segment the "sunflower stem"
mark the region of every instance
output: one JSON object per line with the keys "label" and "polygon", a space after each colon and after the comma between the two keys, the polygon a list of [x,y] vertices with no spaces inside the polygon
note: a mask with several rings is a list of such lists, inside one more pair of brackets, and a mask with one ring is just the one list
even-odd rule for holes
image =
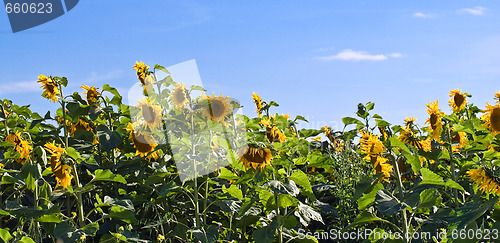
{"label": "sunflower stem", "polygon": [[[65,140],[65,150],[67,149],[69,145],[68,140],[68,129],[66,123],[66,118],[65,103],[62,86],[63,85],[59,84],[60,92],[62,98],[61,101],[62,108],[63,114],[63,124]],[[84,219],[84,215],[82,199],[82,195],[81,191],[77,191],[78,211],[78,215],[79,223],[80,227],[83,227]],[[76,162],[70,159],[72,168],[73,175],[75,179],[77,189],[80,188],[80,184],[78,174],[76,168]],[[68,206],[68,214],[70,210]]]}
{"label": "sunflower stem", "polygon": [[[194,199],[195,207],[195,227],[201,227],[200,217],[199,212],[199,196],[197,178],[197,168],[196,161],[192,158],[194,169],[194,191],[195,201]],[[191,150],[193,157],[196,155],[194,143],[194,120],[192,112],[190,115],[190,123],[191,127],[190,131],[191,135]],[[189,97],[190,111],[191,112],[193,108],[193,106],[192,101],[189,94],[188,99]]]}
{"label": "sunflower stem", "polygon": [[4,118],[3,122],[4,122],[6,132],[6,136],[8,136],[10,132],[9,133],[9,129],[7,123],[7,118],[4,106],[3,105],[3,100],[0,105],[0,106],[2,110],[3,115],[4,113]]}
{"label": "sunflower stem", "polygon": [[[450,124],[447,120],[447,129],[449,144],[449,154],[451,166],[451,171],[452,179],[455,183],[456,181],[455,162],[453,158],[453,149],[451,133],[450,128]],[[455,201],[455,205],[458,209],[459,204],[458,197],[458,191],[456,188],[452,188]]]}
{"label": "sunflower stem", "polygon": [[[279,203],[279,192],[276,190],[274,190],[274,196],[276,208],[275,207],[277,220],[278,226],[278,242],[281,243],[283,242],[283,233],[282,229],[280,212]],[[273,172],[273,180],[276,180],[275,172]]]}
{"label": "sunflower stem", "polygon": [[[396,178],[398,185],[399,191],[399,195],[401,199],[405,198],[403,184],[401,178],[401,173],[400,175],[399,167],[397,161],[393,155],[392,157],[392,151],[391,147],[389,147],[389,151],[391,155],[391,160],[393,163],[393,167],[395,168]],[[409,229],[408,226],[408,221],[406,208],[405,207],[402,211],[403,229],[403,238],[405,242],[411,242],[409,241],[411,240],[406,238],[408,234]]]}

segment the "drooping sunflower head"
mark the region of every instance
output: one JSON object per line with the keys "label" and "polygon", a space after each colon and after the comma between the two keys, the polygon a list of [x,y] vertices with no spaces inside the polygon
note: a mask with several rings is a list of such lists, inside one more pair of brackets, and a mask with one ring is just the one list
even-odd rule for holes
{"label": "drooping sunflower head", "polygon": [[250,168],[258,169],[262,170],[268,165],[270,165],[273,158],[272,154],[270,150],[266,148],[262,148],[252,145],[250,145],[240,150],[240,158],[239,162],[243,164],[247,169]]}
{"label": "drooping sunflower head", "polygon": [[71,137],[72,136],[73,137],[75,132],[79,130],[85,130],[95,134],[95,133],[90,123],[85,120],[81,118],[79,118],[76,124],[72,124],[70,121],[69,132]]}
{"label": "drooping sunflower head", "polygon": [[83,85],[79,87],[83,88],[86,92],[83,93],[87,100],[88,105],[89,104],[93,104],[98,102],[98,99],[101,94],[97,91],[100,88],[96,88],[94,84],[92,87],[86,86],[88,85],[83,84]]}
{"label": "drooping sunflower head", "polygon": [[205,98],[208,102],[208,105],[203,107],[203,113],[202,113],[206,118],[216,122],[220,122],[221,123],[226,124],[225,120],[229,115],[233,113],[231,105],[229,102],[229,97],[223,97],[222,95],[216,96],[213,93],[212,97],[208,95],[205,96]]}
{"label": "drooping sunflower head", "polygon": [[380,176],[379,182],[385,181],[389,183],[390,173],[392,170],[392,165],[391,165],[388,163],[387,162],[388,159],[378,156],[372,163],[373,167],[375,173],[381,173],[381,178]]}
{"label": "drooping sunflower head", "polygon": [[262,115],[262,107],[263,109],[262,101],[260,96],[254,92],[253,91],[252,97],[256,106],[256,112],[258,113],[258,117],[261,117]]}
{"label": "drooping sunflower head", "polygon": [[467,97],[465,93],[462,93],[462,91],[458,89],[457,89],[449,92],[449,98],[450,96],[449,104],[452,108],[455,113],[457,113],[461,111],[466,105],[467,101]]}
{"label": "drooping sunflower head", "polygon": [[152,103],[149,98],[145,98],[141,101],[139,101],[139,105],[135,106],[141,109],[142,118],[144,119],[144,125],[149,128],[152,129],[156,129],[160,127],[160,125],[162,114],[161,115],[162,110],[160,105],[152,104]]}
{"label": "drooping sunflower head", "polygon": [[26,160],[30,158],[31,156],[32,148],[31,144],[22,137],[20,132],[16,132],[8,135],[5,139],[5,141],[14,144],[14,150],[18,152],[19,153],[19,157],[14,160],[19,163],[24,164]]}
{"label": "drooping sunflower head", "polygon": [[153,137],[151,133],[144,131],[136,130],[137,124],[128,123],[127,127],[124,129],[130,132],[129,138],[133,141],[134,146],[136,150],[136,155],[147,158],[149,161],[151,158],[158,159],[160,155],[159,151],[155,151],[156,146],[158,145],[156,141]]}
{"label": "drooping sunflower head", "polygon": [[407,128],[400,132],[400,136],[399,134],[398,139],[399,140],[402,142],[407,143],[417,148],[418,149],[423,149],[423,140],[418,138],[411,130]]}
{"label": "drooping sunflower head", "polygon": [[480,190],[483,192],[492,193],[496,195],[500,195],[500,187],[499,178],[495,177],[492,175],[488,173],[483,169],[472,169],[467,172],[467,174],[472,182],[473,180],[475,184],[478,185],[478,190]]}
{"label": "drooping sunflower head", "polygon": [[442,115],[445,113],[439,110],[439,108],[438,101],[434,102],[430,102],[429,104],[426,104],[427,108],[427,112],[429,115],[429,117],[425,123],[429,124],[429,128],[431,131],[431,138],[435,139],[435,140],[439,141],[442,129]]}
{"label": "drooping sunflower head", "polygon": [[42,75],[39,75],[37,83],[39,83],[43,86],[40,87],[44,90],[42,96],[48,99],[53,102],[55,102],[59,100],[58,96],[60,93],[59,91],[57,82],[52,79],[51,78],[41,74]]}
{"label": "drooping sunflower head", "polygon": [[[459,149],[468,144],[467,135],[465,132],[458,132],[454,135],[452,135],[451,140],[453,147],[452,148],[454,152],[459,151]],[[455,128],[453,127],[452,126],[451,131],[455,131]]]}
{"label": "drooping sunflower head", "polygon": [[487,102],[486,109],[487,110],[484,110],[485,114],[480,118],[486,122],[483,124],[483,128],[484,127],[491,131],[494,136],[496,136],[499,132],[500,134],[500,104],[494,106],[490,105]]}
{"label": "drooping sunflower head", "polygon": [[176,85],[171,95],[171,101],[174,106],[178,109],[182,109],[188,102],[188,93],[186,88],[183,83],[179,83],[181,84],[176,84]]}
{"label": "drooping sunflower head", "polygon": [[136,70],[136,73],[139,80],[142,84],[143,86],[144,84],[144,80],[149,73],[149,66],[144,64],[143,62],[139,62],[137,60],[135,65],[134,63],[133,70]]}
{"label": "drooping sunflower head", "polygon": [[373,157],[374,156],[378,156],[385,151],[385,150],[384,146],[380,140],[378,140],[378,136],[370,133],[371,132],[363,132],[362,130],[362,136],[360,139],[360,143],[361,151],[369,156]]}
{"label": "drooping sunflower head", "polygon": [[51,143],[46,143],[45,146],[46,150],[51,154],[50,158],[50,162],[51,168],[53,175],[56,179],[56,188],[61,185],[64,189],[71,185],[71,180],[73,177],[71,174],[71,167],[62,163],[61,159],[62,153],[66,150],[60,145],[56,146],[54,141]]}

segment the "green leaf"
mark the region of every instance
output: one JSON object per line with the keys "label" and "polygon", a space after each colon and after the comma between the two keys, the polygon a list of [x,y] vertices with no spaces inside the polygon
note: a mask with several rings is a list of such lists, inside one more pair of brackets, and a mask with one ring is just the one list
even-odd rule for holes
{"label": "green leaf", "polygon": [[306,174],[303,171],[299,170],[294,170],[290,178],[292,180],[298,185],[302,187],[308,192],[312,193],[312,187],[310,183],[309,179]]}
{"label": "green leaf", "polygon": [[197,85],[191,85],[190,88],[192,90],[205,91],[207,90],[202,87]]}
{"label": "green leaf", "polygon": [[420,208],[429,208],[434,206],[438,206],[442,203],[442,198],[438,191],[434,188],[430,188],[425,190],[420,193],[420,198],[419,203],[417,207]]}
{"label": "green leaf", "polygon": [[72,158],[76,161],[80,160],[81,159],[81,155],[80,154],[75,148],[71,147],[67,147],[66,150],[66,154]]}
{"label": "green leaf", "polygon": [[312,129],[302,129],[298,131],[300,132],[299,133],[300,137],[306,138],[314,136],[316,136],[324,131],[320,130]]}
{"label": "green leaf", "polygon": [[51,214],[47,215],[44,215],[35,220],[39,222],[52,223],[60,223],[61,221],[61,220],[58,216],[58,214]]}
{"label": "green leaf", "polygon": [[384,190],[379,190],[376,195],[376,206],[379,212],[386,216],[392,216],[394,215],[406,207],[405,203],[400,203],[393,197],[384,192]]}
{"label": "green leaf", "polygon": [[312,220],[314,220],[320,222],[324,224],[321,214],[316,211],[311,207],[299,201],[299,204],[296,211],[295,210],[294,214],[299,220],[301,224],[307,227],[311,221]]}
{"label": "green leaf", "polygon": [[454,181],[448,178],[445,182],[442,177],[438,175],[426,168],[422,168],[420,172],[421,172],[423,179],[423,181],[419,184],[422,185],[429,184],[446,186],[448,187],[455,188],[459,190],[464,191],[463,187]]}
{"label": "green leaf", "polygon": [[124,177],[118,174],[114,174],[109,170],[105,170],[99,169],[94,172],[94,177],[91,182],[98,181],[109,181],[118,182],[124,184],[128,183],[127,182]]}
{"label": "green leaf", "polygon": [[406,144],[393,137],[390,137],[389,139],[392,147],[393,146],[401,149],[402,153],[405,157],[406,158],[408,163],[411,165],[413,172],[418,173],[419,170],[420,172],[421,164],[420,160],[417,155],[412,154],[406,145]]}
{"label": "green leaf", "polygon": [[24,236],[17,242],[22,243],[35,243],[35,241],[34,241],[30,238],[26,236]]}
{"label": "green leaf", "polygon": [[9,240],[13,238],[11,234],[10,234],[8,230],[0,228],[0,237],[4,242],[8,242]]}
{"label": "green leaf", "polygon": [[343,122],[345,127],[352,124],[356,124],[361,126],[365,126],[364,125],[362,122],[355,118],[351,117],[344,117],[343,119],[342,117],[342,122]]}
{"label": "green leaf", "polygon": [[278,199],[279,204],[280,208],[284,208],[296,206],[298,205],[299,201],[298,199],[290,195],[286,194],[279,194]]}
{"label": "green leaf", "polygon": [[96,130],[97,130],[97,135],[99,138],[99,143],[101,146],[101,148],[107,151],[111,151],[111,150],[119,147],[122,142],[122,139],[120,135],[117,131],[113,131],[109,130],[106,126],[102,125],[99,125]]}
{"label": "green leaf", "polygon": [[378,191],[383,189],[383,185],[381,183],[377,183],[374,187],[371,188],[371,190],[368,190],[367,193],[363,193],[363,196],[357,200],[359,210],[363,210],[364,209],[372,203],[374,202]]}
{"label": "green leaf", "polygon": [[302,120],[303,121],[308,122],[308,120],[302,116],[298,115],[297,115],[294,120],[294,121],[298,120]]}
{"label": "green leaf", "polygon": [[130,224],[135,224],[137,223],[137,219],[135,217],[134,213],[122,207],[118,206],[112,206],[110,210],[110,213],[103,218],[111,218],[118,219]]}
{"label": "green leaf", "polygon": [[235,181],[239,179],[239,177],[229,170],[225,168],[221,168],[219,178],[222,179],[229,180],[233,180]]}
{"label": "green leaf", "polygon": [[278,227],[279,227],[277,220],[273,220],[272,223],[265,227],[259,228],[255,230],[252,234],[252,236],[255,242],[262,243],[272,243],[274,239],[274,236]]}
{"label": "green leaf", "polygon": [[240,199],[240,200],[243,199],[243,196],[242,192],[236,185],[232,184],[229,188],[222,190],[226,193],[228,193],[235,198]]}
{"label": "green leaf", "polygon": [[170,72],[164,67],[160,65],[156,64],[154,65],[154,69],[157,69],[162,71],[168,74],[170,74]]}
{"label": "green leaf", "polygon": [[355,218],[354,222],[349,225],[346,229],[348,229],[362,224],[371,223],[378,221],[387,222],[387,221],[375,216],[368,212],[364,211],[363,211]]}

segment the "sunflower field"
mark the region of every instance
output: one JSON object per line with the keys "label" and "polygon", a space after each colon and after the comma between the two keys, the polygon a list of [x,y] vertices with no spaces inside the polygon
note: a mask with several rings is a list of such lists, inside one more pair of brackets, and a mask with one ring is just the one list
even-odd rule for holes
{"label": "sunflower field", "polygon": [[[325,126],[317,129],[298,128],[308,120],[299,115],[279,114],[272,112],[279,103],[251,94],[257,110],[251,118],[238,111],[242,105],[229,97],[218,94],[205,95],[203,87],[193,85],[189,87],[172,79],[167,69],[159,65],[150,66],[138,62],[133,66],[144,97],[135,107],[124,104],[118,90],[106,84],[101,87],[81,85],[82,91],[69,94],[63,92],[69,81],[64,77],[39,75],[40,92],[45,102],[59,103],[61,108],[41,115],[4,98],[0,103],[0,240],[6,242],[326,242],[498,242],[500,224],[500,91],[484,106],[477,106],[468,102],[470,95],[460,90],[450,91],[449,107],[439,106],[438,101],[427,103],[428,118],[422,127],[411,116],[399,125],[391,124],[375,113],[375,104],[370,102],[353,107],[356,116],[343,118],[344,128],[339,132]],[[167,76],[159,80],[160,73]]]}

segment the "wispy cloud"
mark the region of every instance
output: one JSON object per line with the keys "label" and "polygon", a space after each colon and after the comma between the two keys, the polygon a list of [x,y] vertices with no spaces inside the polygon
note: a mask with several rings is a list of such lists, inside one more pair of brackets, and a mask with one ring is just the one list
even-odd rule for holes
{"label": "wispy cloud", "polygon": [[38,91],[40,91],[40,85],[35,82],[37,81],[19,81],[21,82],[4,83],[0,84],[0,94],[11,94],[28,93]]}
{"label": "wispy cloud", "polygon": [[457,10],[458,13],[465,14],[463,13],[467,14],[478,15],[478,16],[486,14],[485,13],[486,8],[479,6],[474,7],[476,8],[465,8]]}
{"label": "wispy cloud", "polygon": [[427,13],[417,12],[412,15],[415,18],[434,18],[435,16],[435,14]]}
{"label": "wispy cloud", "polygon": [[314,52],[325,52],[335,50],[335,48],[333,47],[329,47],[325,48],[319,48],[312,51]]}
{"label": "wispy cloud", "polygon": [[380,61],[385,60],[389,58],[398,58],[404,56],[400,53],[393,53],[385,55],[383,54],[378,54],[374,55],[363,51],[354,51],[350,49],[346,49],[342,51],[335,55],[318,57],[319,60],[327,61],[336,60],[357,61]]}

